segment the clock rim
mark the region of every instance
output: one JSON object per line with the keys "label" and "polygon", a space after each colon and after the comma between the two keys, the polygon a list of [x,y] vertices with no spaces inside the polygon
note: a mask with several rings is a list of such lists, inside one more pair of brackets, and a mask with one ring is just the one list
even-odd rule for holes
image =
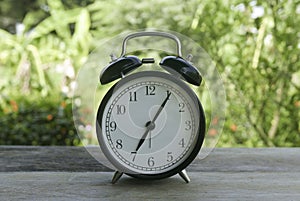
{"label": "clock rim", "polygon": [[[158,77],[169,80],[174,82],[187,92],[191,99],[196,101],[195,105],[199,107],[199,118],[198,131],[196,131],[195,136],[196,143],[194,145],[193,149],[187,157],[187,158],[175,167],[165,172],[153,174],[129,173],[125,172],[124,173],[130,176],[141,179],[161,179],[165,178],[170,177],[182,171],[195,159],[199,152],[202,146],[204,140],[206,128],[206,123],[204,111],[200,101],[194,91],[185,83],[179,79],[167,73],[159,71],[141,71],[127,76],[124,78],[130,78],[130,80],[142,77],[146,77],[153,76]],[[110,99],[114,92],[116,87],[123,86],[123,82],[127,82],[127,80],[121,79],[110,88],[103,98],[98,108],[96,122],[96,131],[97,137],[100,147],[103,152],[105,156],[116,169],[119,169],[116,167],[121,166],[121,169],[128,169],[122,165],[119,161],[115,160],[115,158],[110,152],[106,144],[100,140],[103,136],[102,129],[102,120],[105,107]],[[119,164],[115,164],[113,161],[117,162]],[[129,170],[129,172],[133,172],[135,171]],[[117,171],[123,171],[119,170]]]}

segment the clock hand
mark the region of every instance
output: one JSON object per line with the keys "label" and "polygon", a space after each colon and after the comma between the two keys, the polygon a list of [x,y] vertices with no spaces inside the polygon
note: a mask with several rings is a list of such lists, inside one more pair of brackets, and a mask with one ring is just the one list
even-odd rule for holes
{"label": "clock hand", "polygon": [[168,91],[167,93],[167,97],[166,98],[161,105],[159,109],[151,122],[154,123],[157,118],[163,109],[169,99],[169,98],[171,94],[172,93]]}
{"label": "clock hand", "polygon": [[138,151],[141,146],[144,142],[149,132],[155,128],[155,124],[154,123],[165,106],[167,102],[168,101],[171,94],[172,93],[168,91],[167,93],[167,97],[166,98],[161,105],[154,117],[153,120],[146,123],[146,128],[147,128],[145,132],[139,142],[135,151],[136,152]]}
{"label": "clock hand", "polygon": [[149,132],[155,128],[155,124],[150,121],[146,123],[146,126],[147,128],[145,132],[139,142],[135,151],[135,153],[136,153],[144,142]]}
{"label": "clock hand", "polygon": [[152,143],[152,139],[151,130],[149,133],[149,148],[151,148]]}

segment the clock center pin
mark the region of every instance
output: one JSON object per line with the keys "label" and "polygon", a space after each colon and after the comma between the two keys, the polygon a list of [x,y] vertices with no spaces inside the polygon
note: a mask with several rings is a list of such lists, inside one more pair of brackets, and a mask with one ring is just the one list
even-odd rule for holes
{"label": "clock center pin", "polygon": [[155,129],[155,123],[150,121],[146,123],[146,126],[149,131],[151,131]]}

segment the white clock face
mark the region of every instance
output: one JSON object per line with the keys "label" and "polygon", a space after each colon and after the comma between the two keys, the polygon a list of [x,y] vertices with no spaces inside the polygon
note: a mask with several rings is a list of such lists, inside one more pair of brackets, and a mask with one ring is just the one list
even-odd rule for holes
{"label": "white clock face", "polygon": [[98,114],[97,121],[101,132],[97,131],[100,146],[108,159],[119,171],[132,174],[159,174],[170,171],[186,162],[193,152],[199,151],[200,147],[196,147],[198,140],[200,140],[202,145],[203,136],[199,137],[200,115],[202,110],[195,95],[187,85],[173,77],[165,73],[157,72],[140,72],[123,78],[114,88],[110,90],[102,102]]}

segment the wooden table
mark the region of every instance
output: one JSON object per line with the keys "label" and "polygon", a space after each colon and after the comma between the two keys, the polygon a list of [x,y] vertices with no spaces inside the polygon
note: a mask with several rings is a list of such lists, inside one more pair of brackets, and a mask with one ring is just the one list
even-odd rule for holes
{"label": "wooden table", "polygon": [[191,179],[190,183],[186,184],[178,175],[167,179],[154,181],[142,181],[124,175],[115,185],[110,183],[113,173],[98,162],[82,147],[31,147],[0,146],[0,201],[15,200],[120,200],[128,201],[135,200],[178,200],[182,201],[193,200],[249,200],[253,201],[260,200],[300,201],[300,148],[258,148],[254,149],[244,148],[219,148],[214,150],[206,159],[194,161],[187,170]]}

